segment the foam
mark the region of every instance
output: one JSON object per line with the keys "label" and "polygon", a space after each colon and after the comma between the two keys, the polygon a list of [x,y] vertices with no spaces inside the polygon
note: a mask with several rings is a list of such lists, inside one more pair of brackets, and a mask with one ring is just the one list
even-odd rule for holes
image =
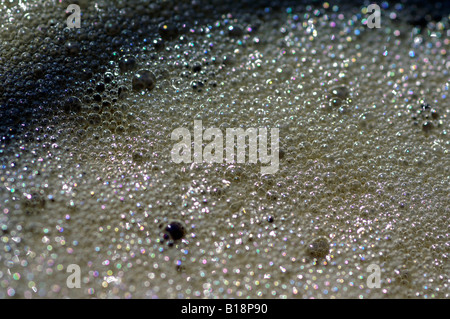
{"label": "foam", "polygon": [[[364,16],[361,9],[343,3],[338,6],[287,4],[272,7],[244,2],[231,9],[219,2],[207,5],[184,2],[157,4],[146,1],[82,2],[81,30],[65,29],[65,4],[37,1],[11,11],[1,8],[0,93],[1,131],[0,216],[2,251],[0,255],[0,297],[199,298],[263,297],[268,298],[352,298],[397,297],[448,298],[449,139],[448,76],[449,17],[444,9],[431,8],[424,24],[411,7],[392,4],[383,9],[381,29],[369,29],[360,23]],[[179,126],[192,130],[193,120],[202,120],[205,127],[280,128],[280,170],[273,176],[261,176],[258,164],[173,164],[171,132]],[[81,266],[82,289],[66,288],[67,266],[74,263]],[[185,235],[167,245],[160,231],[173,222],[183,224]],[[366,282],[370,263],[381,267],[381,288],[368,288]],[[133,78],[140,69],[154,74],[133,91]]]}

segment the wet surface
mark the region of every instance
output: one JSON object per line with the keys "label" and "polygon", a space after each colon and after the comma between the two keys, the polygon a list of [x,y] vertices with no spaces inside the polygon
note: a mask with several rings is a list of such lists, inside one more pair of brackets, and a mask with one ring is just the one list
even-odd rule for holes
{"label": "wet surface", "polygon": [[[66,29],[66,4],[49,1],[1,8],[0,57],[0,229],[2,249],[0,255],[0,298],[91,298],[311,298],[448,298],[449,204],[449,70],[448,53],[450,45],[449,12],[445,4],[382,3],[381,29],[368,29],[366,8],[343,3],[314,2],[310,4],[296,2],[270,3],[242,1],[232,6],[219,2],[79,1],[82,13],[80,29]],[[194,120],[202,120],[203,128],[279,128],[280,164],[276,174],[261,176],[261,163],[174,163],[171,155],[174,144],[170,134],[179,127],[194,132]],[[81,289],[66,287],[67,268],[72,263],[81,268]],[[368,288],[368,266],[374,264],[381,268],[381,288]]]}

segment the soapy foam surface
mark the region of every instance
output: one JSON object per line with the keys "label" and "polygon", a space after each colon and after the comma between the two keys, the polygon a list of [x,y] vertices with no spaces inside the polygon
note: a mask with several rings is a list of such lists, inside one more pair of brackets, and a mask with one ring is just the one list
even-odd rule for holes
{"label": "soapy foam surface", "polygon": [[[66,29],[66,3],[35,1],[18,6],[2,4],[0,42],[0,236],[0,298],[449,298],[449,100],[449,11],[444,7],[385,2],[381,6],[381,28],[368,29],[366,6],[321,2],[254,3],[250,0],[233,5],[221,2],[79,1],[82,13],[81,29]],[[203,128],[279,128],[280,164],[277,174],[261,176],[261,164],[172,163],[172,130],[181,127],[193,132],[194,120],[202,120]],[[67,268],[72,263],[81,268],[81,289],[66,287]],[[380,266],[380,288],[368,288],[368,265]]]}

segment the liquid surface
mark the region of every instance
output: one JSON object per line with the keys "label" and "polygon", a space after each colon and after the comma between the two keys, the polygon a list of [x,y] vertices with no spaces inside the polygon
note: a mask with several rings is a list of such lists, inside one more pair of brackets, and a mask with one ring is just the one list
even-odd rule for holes
{"label": "liquid surface", "polygon": [[[215,2],[81,1],[81,29],[66,28],[66,3],[35,1],[18,5],[3,4],[0,10],[0,118],[0,236],[0,298],[449,298],[449,290],[449,104],[449,12],[444,5],[427,7],[395,2],[381,4],[381,28],[367,28],[367,8],[337,2],[255,4],[251,1],[231,6]],[[173,163],[171,152],[175,143],[170,136],[176,128],[186,128],[193,134],[195,120],[202,120],[203,128],[279,128],[280,166],[275,174],[261,176],[261,164]],[[68,265],[80,265],[81,288],[67,287]],[[380,268],[380,288],[369,288],[370,264]]]}

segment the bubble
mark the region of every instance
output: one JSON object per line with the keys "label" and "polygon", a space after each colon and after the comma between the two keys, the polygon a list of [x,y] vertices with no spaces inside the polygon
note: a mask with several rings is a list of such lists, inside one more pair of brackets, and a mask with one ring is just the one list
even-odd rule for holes
{"label": "bubble", "polygon": [[432,119],[437,120],[439,118],[439,114],[437,110],[433,108],[430,112],[431,112]]}
{"label": "bubble", "polygon": [[82,104],[82,103],[79,98],[78,98],[74,96],[70,96],[72,97],[68,97],[64,102],[64,106],[65,110],[69,111],[78,112],[81,110]]}
{"label": "bubble", "polygon": [[93,125],[99,125],[101,122],[101,117],[100,115],[95,113],[90,113],[92,114],[89,114],[87,119],[90,124]]}
{"label": "bubble", "polygon": [[184,237],[186,232],[185,228],[181,222],[173,221],[165,227],[165,230],[170,237],[171,238],[174,240],[178,240]]}
{"label": "bubble", "polygon": [[151,71],[143,69],[141,70],[140,70],[133,76],[132,85],[134,91],[141,91],[145,89],[152,91],[156,84],[156,77]]}
{"label": "bubble", "polygon": [[136,59],[132,56],[131,55],[127,55],[127,56],[122,57],[119,61],[118,65],[121,72],[127,72],[131,71],[135,69],[137,65]]}
{"label": "bubble", "polygon": [[23,204],[25,211],[28,214],[32,214],[42,212],[46,205],[46,201],[44,197],[40,194],[36,192],[31,193],[33,194],[27,194],[25,200],[24,198]]}
{"label": "bubble", "polygon": [[204,86],[204,83],[201,81],[192,81],[191,84],[192,89],[196,91],[201,92]]}
{"label": "bubble", "polygon": [[105,91],[105,84],[102,82],[98,82],[96,85],[96,91],[100,93],[101,93]]}
{"label": "bubble", "polygon": [[329,253],[330,245],[328,239],[324,237],[320,237],[311,241],[307,246],[307,248],[308,254],[315,258],[323,258]]}
{"label": "bubble", "polygon": [[225,65],[232,65],[236,63],[236,57],[232,54],[227,55],[223,56],[222,60]]}
{"label": "bubble", "polygon": [[106,84],[111,83],[114,79],[114,74],[111,72],[105,72],[104,77],[104,81]]}
{"label": "bubble", "polygon": [[115,131],[117,134],[121,134],[125,132],[125,127],[123,125],[119,125],[115,128]]}
{"label": "bubble", "polygon": [[134,150],[132,157],[134,162],[141,163],[148,160],[149,158],[148,150],[143,148],[140,149],[135,151]]}
{"label": "bubble", "polygon": [[331,108],[340,108],[342,106],[343,102],[340,98],[332,98],[329,102],[330,109]]}
{"label": "bubble", "polygon": [[118,34],[119,32],[120,34],[121,29],[120,25],[114,21],[107,21],[105,24],[106,35],[107,34],[113,36]]}
{"label": "bubble", "polygon": [[338,86],[334,87],[330,90],[332,94],[336,97],[341,100],[344,100],[348,98],[349,94],[349,90],[347,87],[343,86]]}
{"label": "bubble", "polygon": [[158,50],[156,51],[162,50],[165,46],[165,42],[162,37],[158,37],[154,39],[153,38],[152,42],[151,42],[155,50]]}
{"label": "bubble", "polygon": [[431,121],[427,121],[423,123],[422,126],[423,131],[428,132],[431,130],[432,130],[433,126],[432,122]]}
{"label": "bubble", "polygon": [[266,194],[266,198],[272,201],[276,201],[279,197],[279,195],[277,191],[275,190],[269,190]]}
{"label": "bubble", "polygon": [[73,55],[77,55],[79,53],[80,49],[80,44],[78,42],[74,41],[68,41],[67,43],[66,41],[65,47],[68,54]]}
{"label": "bubble", "polygon": [[93,100],[96,102],[100,102],[102,101],[102,97],[99,93],[95,93],[94,95],[93,93]]}
{"label": "bubble", "polygon": [[197,61],[195,62],[194,63],[192,67],[192,70],[195,72],[200,72],[202,68],[202,66],[201,62]]}
{"label": "bubble", "polygon": [[125,86],[120,86],[118,89],[118,97],[121,99],[125,99],[128,95],[128,88]]}
{"label": "bubble", "polygon": [[172,40],[176,38],[179,32],[177,27],[174,23],[168,22],[164,22],[159,25],[158,30],[159,33],[163,40]]}
{"label": "bubble", "polygon": [[243,35],[243,28],[241,26],[237,25],[233,25],[228,27],[228,34],[233,37],[239,37]]}

